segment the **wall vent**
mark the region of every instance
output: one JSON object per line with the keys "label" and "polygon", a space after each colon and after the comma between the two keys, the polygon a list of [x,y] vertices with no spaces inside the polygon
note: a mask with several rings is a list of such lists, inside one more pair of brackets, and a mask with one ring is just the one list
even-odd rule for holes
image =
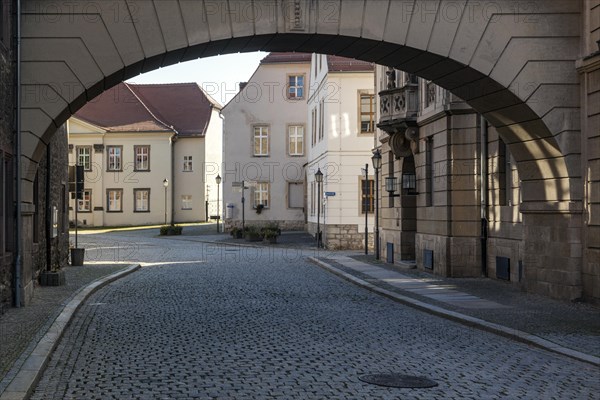
{"label": "wall vent", "polygon": [[423,264],[425,269],[428,269],[433,270],[433,250],[424,249],[423,252]]}
{"label": "wall vent", "polygon": [[501,257],[497,256],[496,259],[496,277],[499,279],[510,281],[510,259],[507,257]]}

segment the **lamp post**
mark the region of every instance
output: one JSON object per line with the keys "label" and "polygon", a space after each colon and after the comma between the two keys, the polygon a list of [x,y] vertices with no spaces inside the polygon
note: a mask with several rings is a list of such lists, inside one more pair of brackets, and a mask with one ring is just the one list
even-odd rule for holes
{"label": "lamp post", "polygon": [[379,207],[378,203],[379,193],[379,170],[381,166],[382,159],[380,150],[378,148],[373,155],[372,160],[373,166],[375,170],[375,200],[374,198],[375,206],[375,252],[376,260],[380,260],[379,227]]}
{"label": "lamp post", "polygon": [[364,198],[362,199],[363,209],[365,216],[365,255],[368,255],[368,211],[369,211],[368,192],[369,183],[368,176],[368,163],[366,163],[364,168],[362,168],[362,172],[363,172],[365,177],[363,190],[363,194]]}
{"label": "lamp post", "polygon": [[169,183],[168,179],[165,178],[163,181],[164,191],[164,198],[165,196],[164,205],[164,223],[166,226],[167,222],[167,190]]}
{"label": "lamp post", "polygon": [[220,186],[222,179],[218,173],[217,178],[216,176],[215,181],[217,185],[217,233],[221,232],[220,231]]}
{"label": "lamp post", "polygon": [[244,233],[245,229],[245,182],[246,181],[242,180],[242,196],[241,200],[242,204],[242,230]]}
{"label": "lamp post", "polygon": [[318,200],[317,207],[317,247],[320,248],[321,246],[321,242],[320,221],[320,215],[321,201],[322,201],[320,197],[321,191],[321,185],[323,181],[323,174],[320,169],[319,167],[318,170],[315,174],[315,179],[317,183],[317,202]]}

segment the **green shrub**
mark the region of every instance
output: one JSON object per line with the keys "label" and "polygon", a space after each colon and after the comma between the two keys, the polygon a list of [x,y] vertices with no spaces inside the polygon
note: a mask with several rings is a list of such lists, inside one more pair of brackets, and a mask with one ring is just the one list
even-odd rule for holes
{"label": "green shrub", "polygon": [[160,235],[163,236],[168,235],[166,236],[175,235],[181,235],[183,227],[182,226],[174,225],[165,225],[160,227]]}

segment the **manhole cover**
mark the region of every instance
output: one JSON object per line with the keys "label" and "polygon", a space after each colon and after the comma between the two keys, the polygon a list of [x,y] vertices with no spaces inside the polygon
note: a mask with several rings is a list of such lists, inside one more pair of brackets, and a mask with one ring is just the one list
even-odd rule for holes
{"label": "manhole cover", "polygon": [[362,375],[358,377],[361,381],[368,383],[386,387],[405,388],[430,388],[439,385],[434,381],[424,377],[415,376],[392,373],[385,374],[372,374]]}

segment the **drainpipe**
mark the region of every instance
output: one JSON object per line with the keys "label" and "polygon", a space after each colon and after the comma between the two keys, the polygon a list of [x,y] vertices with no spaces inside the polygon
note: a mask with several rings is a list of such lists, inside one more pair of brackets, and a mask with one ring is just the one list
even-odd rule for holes
{"label": "drainpipe", "polygon": [[177,139],[177,132],[171,136],[171,212],[170,225],[174,225],[175,207],[175,150],[175,146]]}
{"label": "drainpipe", "polygon": [[480,238],[481,244],[481,271],[483,276],[487,276],[487,250],[488,228],[488,206],[487,202],[488,188],[488,133],[487,122],[482,114],[480,117],[480,180],[481,224],[481,234]]}
{"label": "drainpipe", "polygon": [[50,188],[51,184],[51,171],[52,167],[51,160],[51,144],[49,143],[46,148],[46,158],[47,162],[46,175],[46,186],[45,190],[46,206],[45,213],[46,227],[45,231],[46,235],[46,264],[47,262],[46,270],[51,272],[51,260],[52,262],[51,254],[52,228],[52,221],[51,192]]}
{"label": "drainpipe", "polygon": [[14,303],[16,308],[21,307],[21,290],[22,250],[22,216],[21,212],[22,190],[21,152],[22,148],[20,131],[21,131],[21,30],[21,0],[16,0],[16,74],[15,78],[16,86],[16,113],[15,132],[16,136],[15,147],[16,183],[16,208],[15,251],[16,256],[15,263],[15,299]]}

